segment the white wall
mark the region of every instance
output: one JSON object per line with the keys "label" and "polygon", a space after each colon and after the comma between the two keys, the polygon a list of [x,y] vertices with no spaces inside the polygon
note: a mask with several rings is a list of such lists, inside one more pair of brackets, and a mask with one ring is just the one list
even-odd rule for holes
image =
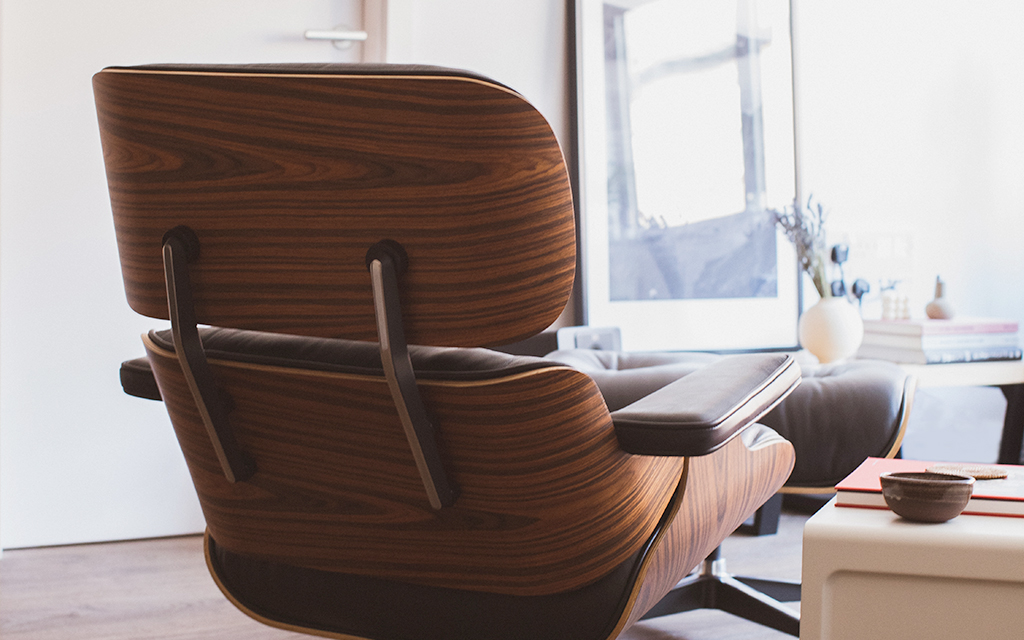
{"label": "white wall", "polygon": [[125,304],[92,98],[91,76],[106,65],[158,62],[228,62],[345,59],[328,43],[305,42],[301,35],[306,28],[328,28],[354,18],[348,0],[170,0],[158,3],[129,0],[4,0],[0,6],[0,289],[0,541],[5,548],[202,531],[203,520],[163,405],[126,396],[120,390],[118,371],[120,361],[143,354],[139,334],[161,323],[137,316]]}
{"label": "white wall", "polygon": [[[830,241],[847,241],[852,249],[847,275],[869,279],[875,292],[865,307],[865,317],[880,316],[878,293],[881,279],[899,279],[913,315],[922,318],[939,274],[946,282],[947,296],[960,314],[1009,317],[1024,323],[1024,125],[1020,105],[1024,103],[1024,60],[1019,46],[1024,20],[1024,6],[1014,0],[937,0],[906,2],[879,0],[796,0],[799,98],[803,191],[813,193],[830,211]],[[997,454],[1005,401],[996,388],[920,390],[904,444],[905,456],[927,459],[993,462]]]}
{"label": "white wall", "polygon": [[923,306],[931,299],[937,274],[947,281],[947,294],[961,314],[1006,316],[1024,321],[1024,255],[1019,248],[1024,235],[1024,122],[1020,115],[1024,96],[1024,57],[1020,53],[1020,33],[1024,25],[1024,6],[1013,0],[936,0],[909,2],[878,0],[837,0],[830,2],[797,1],[803,189],[819,198],[832,211],[828,226],[834,238],[851,242],[850,272],[868,277],[877,291],[879,278],[902,279],[914,315],[923,316]]}
{"label": "white wall", "polygon": [[[106,65],[157,62],[325,61],[353,59],[323,43],[302,42],[302,30],[352,22],[351,0],[178,0],[156,3],[127,0],[0,0],[0,345],[0,546],[8,548],[201,531],[204,524],[162,404],[127,397],[119,390],[119,361],[142,354],[139,335],[158,323],[135,315],[124,302],[90,88],[91,75]],[[465,68],[496,78],[526,95],[552,122],[559,138],[567,141],[564,4],[559,0],[525,0],[516,3],[394,0],[388,6],[403,37],[391,40],[392,62],[419,62]]]}
{"label": "white wall", "polygon": [[513,3],[494,0],[389,0],[389,13],[387,62],[432,64],[464,69],[482,74],[505,84],[523,95],[547,118],[564,149],[570,140],[567,82],[567,44],[566,4],[564,0],[517,0]]}

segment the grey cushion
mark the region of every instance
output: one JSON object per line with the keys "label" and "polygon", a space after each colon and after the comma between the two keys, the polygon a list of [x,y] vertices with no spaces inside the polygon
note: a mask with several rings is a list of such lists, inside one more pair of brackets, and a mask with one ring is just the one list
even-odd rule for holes
{"label": "grey cushion", "polygon": [[896,447],[904,417],[909,408],[904,405],[910,377],[898,366],[886,361],[853,361],[804,367],[804,380],[800,387],[775,409],[760,421],[777,431],[794,445],[797,455],[796,465],[787,485],[792,486],[831,488],[851,472],[868,456],[885,457]]}

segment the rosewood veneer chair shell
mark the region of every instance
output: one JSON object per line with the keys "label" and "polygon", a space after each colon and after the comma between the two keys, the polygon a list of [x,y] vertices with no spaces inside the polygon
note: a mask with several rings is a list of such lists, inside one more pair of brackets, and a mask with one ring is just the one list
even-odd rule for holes
{"label": "rosewood veneer chair shell", "polygon": [[[145,316],[172,320],[176,330],[143,336],[148,359],[121,370],[126,390],[141,380],[139,395],[164,400],[207,520],[207,558],[216,582],[236,606],[268,624],[329,637],[611,639],[637,620],[784,483],[794,464],[790,443],[754,421],[799,383],[799,368],[785,355],[758,356],[708,389],[687,383],[614,416],[590,376],[560,363],[481,349],[530,337],[552,324],[568,299],[574,276],[576,235],[570,186],[559,145],[543,117],[517,93],[486,78],[446,69],[381,65],[155,66],[105,69],[93,79],[126,296],[132,308]],[[404,253],[396,284],[414,386],[397,392],[377,330],[384,303],[375,304],[366,251],[385,238]],[[433,505],[407,431],[402,397],[419,397],[435,432],[440,461],[455,490],[451,504]],[[198,380],[167,289],[191,295],[200,359],[216,389]],[[254,464],[247,475],[232,478],[214,443],[207,401],[224,407],[224,433]],[[194,241],[184,281],[164,272],[166,238]]]}

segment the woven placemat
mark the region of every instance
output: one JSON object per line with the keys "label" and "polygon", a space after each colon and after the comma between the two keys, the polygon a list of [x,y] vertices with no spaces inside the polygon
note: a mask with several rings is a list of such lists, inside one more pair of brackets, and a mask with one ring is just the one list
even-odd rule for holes
{"label": "woven placemat", "polygon": [[999,479],[1008,477],[1008,472],[992,465],[946,463],[948,464],[938,464],[928,467],[925,471],[936,473],[957,474],[971,476],[978,480]]}

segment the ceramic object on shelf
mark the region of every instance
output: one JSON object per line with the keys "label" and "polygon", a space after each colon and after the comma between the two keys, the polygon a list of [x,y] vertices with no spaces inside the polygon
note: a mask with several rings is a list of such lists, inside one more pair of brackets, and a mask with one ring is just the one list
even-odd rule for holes
{"label": "ceramic object on shelf", "polygon": [[863,336],[863,322],[857,309],[845,297],[831,297],[822,299],[802,314],[799,321],[798,333],[801,346],[813,354],[822,363],[835,362],[854,355],[862,342]]}
{"label": "ceramic object on shelf", "polygon": [[909,520],[935,523],[947,521],[957,516],[963,511],[971,497],[975,480],[972,476],[947,473],[921,472],[890,472],[879,475],[883,496],[890,509],[899,515]]}
{"label": "ceramic object on shelf", "polygon": [[950,319],[954,317],[955,313],[953,307],[945,297],[944,284],[940,277],[936,277],[935,298],[927,304],[925,310],[928,317],[934,319]]}

